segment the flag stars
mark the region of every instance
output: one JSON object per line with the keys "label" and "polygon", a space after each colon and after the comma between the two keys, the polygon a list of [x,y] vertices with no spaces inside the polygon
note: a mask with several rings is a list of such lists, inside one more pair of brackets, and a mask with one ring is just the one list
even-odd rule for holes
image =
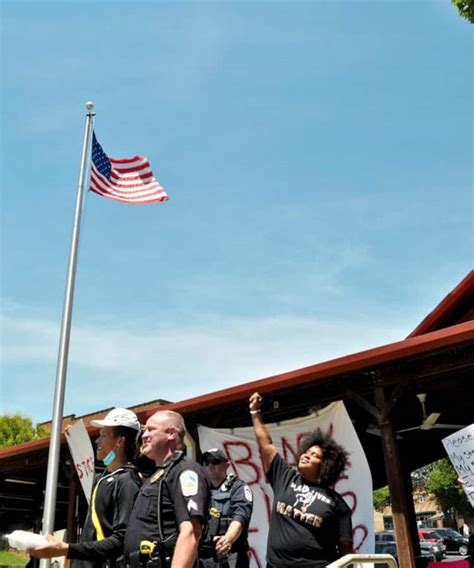
{"label": "flag stars", "polygon": [[110,174],[112,169],[110,161],[100,145],[97,141],[94,133],[93,137],[92,154],[92,160],[99,173],[108,179],[110,179]]}

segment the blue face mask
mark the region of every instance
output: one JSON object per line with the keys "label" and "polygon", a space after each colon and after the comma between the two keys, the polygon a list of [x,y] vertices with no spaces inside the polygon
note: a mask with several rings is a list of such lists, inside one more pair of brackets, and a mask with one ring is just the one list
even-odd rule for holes
{"label": "blue face mask", "polygon": [[103,462],[105,466],[109,466],[116,458],[116,454],[114,450],[111,450],[103,460]]}

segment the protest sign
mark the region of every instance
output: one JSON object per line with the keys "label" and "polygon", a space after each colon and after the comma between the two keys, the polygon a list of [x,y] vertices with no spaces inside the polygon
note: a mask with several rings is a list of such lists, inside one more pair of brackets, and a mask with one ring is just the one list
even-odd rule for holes
{"label": "protest sign", "polygon": [[66,438],[82,488],[89,504],[91,495],[94,476],[95,461],[94,460],[94,452],[90,438],[82,420],[79,420],[66,430]]}
{"label": "protest sign", "polygon": [[[304,433],[309,432],[318,427],[325,431],[330,431],[335,440],[350,452],[350,466],[341,479],[333,487],[342,495],[352,511],[354,551],[360,553],[373,553],[374,545],[373,520],[372,479],[368,463],[357,435],[343,403],[339,401],[331,404],[312,415],[275,424],[267,424],[273,442],[284,459],[293,466],[297,465],[296,459],[299,441]],[[231,468],[237,476],[251,487],[254,497],[254,509],[249,531],[249,540],[251,551],[251,568],[263,568],[265,564],[266,543],[272,503],[273,493],[266,479],[252,428],[214,429],[198,425],[200,446],[203,451],[217,447],[223,449],[229,460]]]}
{"label": "protest sign", "polygon": [[451,462],[455,469],[470,503],[474,508],[474,423],[444,438],[442,442]]}

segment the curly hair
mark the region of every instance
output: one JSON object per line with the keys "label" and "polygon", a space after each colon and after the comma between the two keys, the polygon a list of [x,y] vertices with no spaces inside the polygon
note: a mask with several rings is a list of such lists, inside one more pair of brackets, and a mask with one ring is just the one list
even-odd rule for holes
{"label": "curly hair", "polygon": [[333,439],[329,432],[323,432],[319,427],[315,430],[305,435],[300,444],[298,455],[298,459],[310,448],[314,446],[320,447],[323,453],[323,462],[321,468],[319,482],[321,486],[330,487],[338,480],[349,465],[349,453],[339,444]]}

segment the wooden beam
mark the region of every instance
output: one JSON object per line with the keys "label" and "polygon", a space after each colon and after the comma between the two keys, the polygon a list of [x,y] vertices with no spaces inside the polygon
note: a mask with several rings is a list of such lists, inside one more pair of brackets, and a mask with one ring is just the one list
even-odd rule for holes
{"label": "wooden beam", "polygon": [[386,405],[384,389],[381,383],[374,386],[374,395],[375,403],[379,411],[379,427],[381,431],[386,473],[390,492],[393,519],[396,537],[399,563],[403,568],[416,568],[412,537],[409,522],[408,502],[404,485],[404,477],[400,459],[395,431],[386,412]]}
{"label": "wooden beam", "polygon": [[360,395],[349,387],[345,387],[344,392],[347,396],[354,400],[358,405],[364,409],[376,419],[379,420],[379,411],[373,405]]}

